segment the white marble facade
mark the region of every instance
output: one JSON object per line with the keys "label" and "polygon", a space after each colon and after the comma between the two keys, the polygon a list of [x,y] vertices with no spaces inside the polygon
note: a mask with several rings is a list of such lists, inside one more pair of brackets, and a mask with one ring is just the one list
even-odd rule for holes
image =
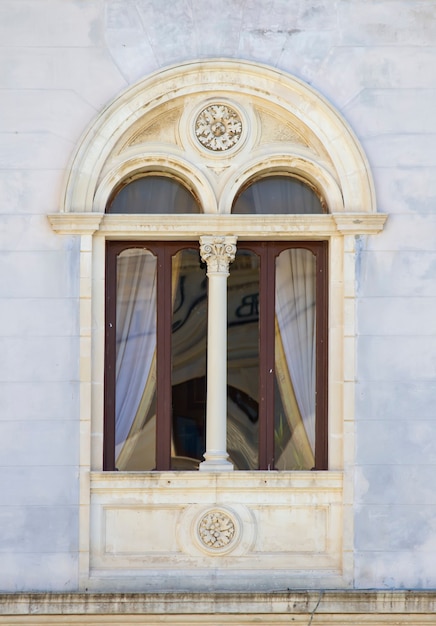
{"label": "white marble facade", "polygon": [[[79,590],[79,529],[80,509],[79,468],[80,412],[79,277],[80,243],[77,236],[53,233],[46,215],[59,212],[70,160],[86,128],[123,90],[161,68],[196,59],[217,58],[240,59],[271,66],[303,80],[325,97],[349,123],[367,156],[375,184],[378,211],[390,215],[382,233],[356,239],[354,328],[356,333],[354,419],[354,450],[343,450],[353,461],[353,521],[351,586],[360,589],[428,589],[436,587],[436,484],[434,480],[436,424],[436,115],[436,2],[432,0],[265,0],[208,2],[197,0],[1,0],[0,5],[0,285],[1,350],[0,369],[0,592]],[[114,513],[113,524],[121,523]]]}

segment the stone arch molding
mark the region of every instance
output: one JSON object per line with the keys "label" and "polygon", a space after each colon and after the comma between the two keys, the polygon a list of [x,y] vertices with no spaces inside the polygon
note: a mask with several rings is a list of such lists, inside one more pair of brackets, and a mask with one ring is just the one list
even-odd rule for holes
{"label": "stone arch molding", "polygon": [[[85,134],[74,156],[67,181],[61,212],[102,214],[110,194],[125,180],[144,172],[167,172],[189,187],[200,202],[205,213],[229,213],[235,195],[242,184],[259,173],[278,172],[294,174],[308,181],[324,197],[330,213],[372,214],[376,212],[374,188],[367,160],[354,134],[341,116],[320,94],[299,79],[267,66],[234,60],[210,60],[183,64],[156,73],[129,88],[99,115]],[[217,136],[221,132],[228,141],[229,149],[222,143],[214,146],[207,143],[203,112],[215,107],[222,107],[216,112]],[[226,129],[221,122],[228,124],[231,116],[236,132],[229,140],[225,135]]]}

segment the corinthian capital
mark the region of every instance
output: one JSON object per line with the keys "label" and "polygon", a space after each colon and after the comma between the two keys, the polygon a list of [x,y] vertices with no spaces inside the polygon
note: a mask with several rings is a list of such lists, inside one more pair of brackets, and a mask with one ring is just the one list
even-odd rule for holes
{"label": "corinthian capital", "polygon": [[234,261],[236,250],[237,236],[200,236],[200,254],[203,261],[207,263],[208,270],[208,274],[213,273],[221,273],[228,274],[229,264]]}

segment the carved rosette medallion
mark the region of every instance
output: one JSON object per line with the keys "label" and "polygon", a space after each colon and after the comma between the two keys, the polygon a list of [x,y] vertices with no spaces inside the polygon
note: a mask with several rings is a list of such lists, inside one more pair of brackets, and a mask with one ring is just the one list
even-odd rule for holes
{"label": "carved rosette medallion", "polygon": [[216,152],[222,152],[234,147],[240,140],[242,135],[243,127],[241,118],[238,112],[227,104],[218,103],[209,105],[200,111],[195,120],[195,136],[202,146],[211,151]]}
{"label": "carved rosette medallion", "polygon": [[219,273],[228,274],[229,264],[234,261],[236,252],[236,244],[237,238],[234,236],[228,236],[224,237],[220,236],[200,236],[200,254],[203,261],[207,263],[208,270],[208,274],[213,273]]}
{"label": "carved rosette medallion", "polygon": [[213,510],[206,513],[198,522],[198,534],[200,541],[206,549],[214,551],[229,547],[236,538],[236,527],[234,521],[226,512],[219,510]]}

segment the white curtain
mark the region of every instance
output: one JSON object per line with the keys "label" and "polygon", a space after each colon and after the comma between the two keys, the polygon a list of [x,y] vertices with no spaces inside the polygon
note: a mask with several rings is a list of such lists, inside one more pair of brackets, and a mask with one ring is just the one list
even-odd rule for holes
{"label": "white curtain", "polygon": [[276,263],[276,312],[282,343],[300,414],[313,452],[315,445],[315,385],[316,368],[315,305],[315,258],[310,251],[302,249],[290,249],[282,252],[279,256]]}
{"label": "white curtain", "polygon": [[127,249],[119,255],[117,263],[117,317],[116,340],[116,418],[115,433],[116,443],[115,458],[117,459],[125,443],[138,410],[153,360],[156,346],[156,259],[150,251],[139,249]]}

